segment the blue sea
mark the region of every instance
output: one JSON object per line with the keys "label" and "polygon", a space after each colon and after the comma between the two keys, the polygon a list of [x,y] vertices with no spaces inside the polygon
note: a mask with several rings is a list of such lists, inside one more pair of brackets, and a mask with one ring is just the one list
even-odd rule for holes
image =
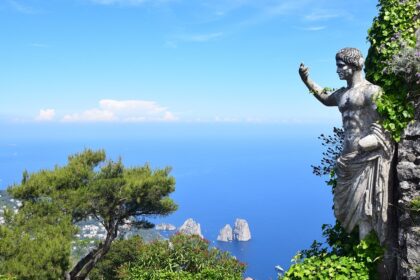
{"label": "blue sea", "polygon": [[[180,226],[188,217],[200,222],[204,237],[217,247],[230,252],[248,265],[246,275],[258,280],[276,279],[275,265],[279,265],[286,269],[291,265],[290,261],[297,251],[309,247],[314,239],[321,240],[321,224],[333,222],[331,190],[324,183],[325,178],[313,176],[311,165],[320,163],[323,150],[317,136],[322,133],[328,133],[332,130],[327,126],[301,125],[268,125],[208,124],[160,125],[150,125],[58,126],[37,126],[21,125],[0,127],[5,132],[0,138],[0,190],[20,180],[24,168],[31,172],[65,164],[68,155],[89,148],[106,150],[108,156],[114,159],[121,157],[126,166],[142,165],[147,162],[152,166],[158,168],[169,166],[173,168],[172,174],[176,179],[176,191],[171,195],[179,206],[179,210],[167,217],[153,219],[154,223],[165,222]],[[215,241],[219,231],[225,224],[233,224],[236,218],[246,219],[250,225],[252,241],[222,243]]]}

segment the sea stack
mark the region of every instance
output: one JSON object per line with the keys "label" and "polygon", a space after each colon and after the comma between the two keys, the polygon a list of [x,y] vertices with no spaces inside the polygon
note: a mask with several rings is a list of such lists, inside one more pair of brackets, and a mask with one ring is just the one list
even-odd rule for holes
{"label": "sea stack", "polygon": [[234,228],[233,233],[233,238],[238,241],[247,241],[251,239],[251,234],[248,223],[246,220],[242,219],[236,219]]}
{"label": "sea stack", "polygon": [[179,229],[179,232],[184,234],[191,235],[199,235],[202,239],[203,237],[201,230],[200,224],[195,221],[191,218],[188,218]]}
{"label": "sea stack", "polygon": [[176,230],[176,227],[174,225],[166,223],[160,223],[162,224],[157,224],[155,227],[156,230],[165,231],[171,231]]}
{"label": "sea stack", "polygon": [[234,240],[233,239],[233,231],[230,225],[228,224],[226,224],[220,231],[219,236],[218,234],[217,240],[220,241],[226,242]]}

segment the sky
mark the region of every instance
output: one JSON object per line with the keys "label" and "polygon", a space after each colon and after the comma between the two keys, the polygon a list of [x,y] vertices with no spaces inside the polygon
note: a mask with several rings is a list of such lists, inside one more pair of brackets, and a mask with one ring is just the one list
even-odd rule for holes
{"label": "sky", "polygon": [[300,80],[298,73],[299,64],[303,62],[310,67],[312,78],[321,85],[336,88],[345,85],[336,75],[335,52],[344,47],[357,47],[366,55],[369,46],[366,40],[367,32],[377,11],[375,0],[119,0],[118,0],[0,0],[0,124],[10,126],[23,124],[36,127],[47,125],[61,127],[69,124],[140,123],[199,123],[308,124],[314,123],[331,124],[341,123],[338,109],[322,106],[313,98]]}

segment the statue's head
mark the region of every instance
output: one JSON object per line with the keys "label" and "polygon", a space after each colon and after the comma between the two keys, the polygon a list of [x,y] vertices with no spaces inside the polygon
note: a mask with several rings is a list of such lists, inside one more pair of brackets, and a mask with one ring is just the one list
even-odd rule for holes
{"label": "statue's head", "polygon": [[340,79],[345,80],[349,79],[353,75],[355,71],[362,71],[364,64],[364,59],[361,53],[358,49],[354,48],[344,48],[338,51],[336,55],[337,71]]}

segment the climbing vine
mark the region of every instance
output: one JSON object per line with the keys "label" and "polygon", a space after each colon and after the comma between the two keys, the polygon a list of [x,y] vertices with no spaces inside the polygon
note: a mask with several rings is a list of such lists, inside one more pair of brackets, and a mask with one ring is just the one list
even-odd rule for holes
{"label": "climbing vine", "polygon": [[[379,10],[379,16],[375,17],[372,26],[368,32],[368,40],[371,44],[366,61],[366,78],[372,82],[382,87],[384,93],[376,100],[378,111],[383,117],[382,127],[388,130],[396,141],[400,140],[401,134],[409,122],[413,120],[414,116],[414,108],[410,101],[410,92],[418,92],[420,74],[417,64],[411,59],[400,59],[406,52],[414,54],[418,59],[418,51],[415,50],[416,42],[416,31],[420,26],[419,7],[417,5],[418,0],[379,0],[378,8]],[[395,63],[398,59],[401,61],[406,61],[405,65],[400,65],[399,70],[395,72]],[[406,77],[411,77],[409,82]]]}
{"label": "climbing vine", "polygon": [[376,266],[381,260],[384,252],[376,236],[373,232],[364,239],[358,242],[357,233],[346,234],[338,223],[334,227],[326,225],[323,226],[323,234],[327,241],[329,248],[324,246],[325,244],[315,241],[309,249],[297,254],[292,260],[293,264],[285,274],[279,276],[279,280],[328,279],[358,279],[362,280],[377,279],[378,277],[376,270]]}

